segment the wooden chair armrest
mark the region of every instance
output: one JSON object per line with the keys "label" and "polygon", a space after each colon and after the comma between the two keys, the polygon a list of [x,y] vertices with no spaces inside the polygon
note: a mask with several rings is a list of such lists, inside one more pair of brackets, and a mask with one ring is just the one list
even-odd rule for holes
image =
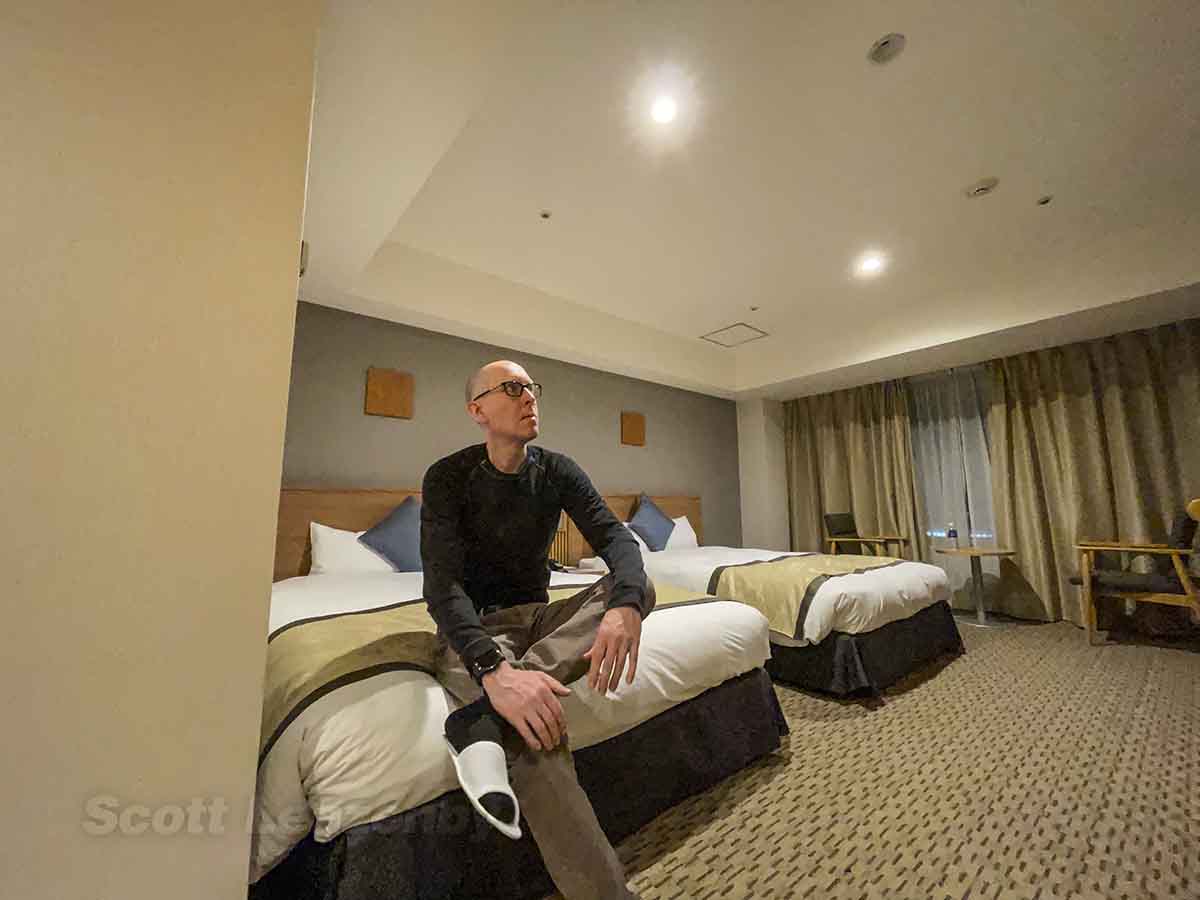
{"label": "wooden chair armrest", "polygon": [[1162,545],[1144,545],[1105,543],[1098,543],[1091,542],[1077,544],[1076,549],[1083,551],[1089,550],[1098,551],[1121,551],[1139,554],[1184,556],[1192,554],[1193,550],[1189,548],[1173,548]]}
{"label": "wooden chair armrest", "polygon": [[1077,542],[1076,546],[1081,548],[1096,549],[1122,549],[1126,550],[1147,548],[1148,549],[1171,549],[1168,544],[1158,543],[1136,543],[1125,541],[1107,541],[1083,539]]}
{"label": "wooden chair armrest", "polygon": [[899,535],[863,535],[859,537],[864,540],[875,541],[907,541],[909,538]]}

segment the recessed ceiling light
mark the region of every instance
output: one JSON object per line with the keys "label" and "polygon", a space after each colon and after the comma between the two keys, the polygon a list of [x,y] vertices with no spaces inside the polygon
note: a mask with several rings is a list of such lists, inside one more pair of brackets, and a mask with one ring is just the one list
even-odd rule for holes
{"label": "recessed ceiling light", "polygon": [[685,149],[705,119],[705,102],[697,74],[681,61],[661,61],[635,74],[628,87],[627,99],[624,109],[630,138],[651,157],[663,158]]}
{"label": "recessed ceiling light", "polygon": [[660,123],[666,124],[674,120],[678,111],[676,101],[669,95],[660,95],[655,100],[651,109],[651,115],[654,120]]}
{"label": "recessed ceiling light", "polygon": [[873,277],[879,274],[886,268],[887,260],[883,254],[878,252],[870,251],[860,256],[855,264],[855,271],[861,277]]}

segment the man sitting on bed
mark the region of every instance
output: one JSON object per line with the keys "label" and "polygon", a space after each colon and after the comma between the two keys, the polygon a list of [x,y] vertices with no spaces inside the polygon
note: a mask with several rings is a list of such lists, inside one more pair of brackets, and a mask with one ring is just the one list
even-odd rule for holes
{"label": "man sitting on bed", "polygon": [[[499,360],[480,368],[466,383],[467,412],[485,433],[486,441],[443,458],[429,468],[424,478],[421,538],[425,596],[442,642],[437,678],[463,706],[446,720],[446,736],[461,785],[480,815],[506,835],[518,839],[521,809],[559,891],[567,898],[630,898],[622,867],[576,777],[560,698],[572,693],[564,686],[587,674],[589,687],[605,694],[618,687],[623,671],[631,684],[636,670],[642,618],[652,609],[655,597],[634,538],[610,511],[580,467],[567,456],[530,445],[539,434],[538,399],[542,390],[517,363]],[[548,553],[563,510],[612,569],[609,575],[564,602],[548,605]]]}

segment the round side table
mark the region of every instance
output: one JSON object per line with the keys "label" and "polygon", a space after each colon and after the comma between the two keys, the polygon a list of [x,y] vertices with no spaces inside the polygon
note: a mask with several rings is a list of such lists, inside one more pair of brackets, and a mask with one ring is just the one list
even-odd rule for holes
{"label": "round side table", "polygon": [[934,548],[937,553],[953,556],[969,557],[972,575],[972,591],[976,607],[977,614],[976,621],[967,623],[985,627],[992,626],[998,624],[987,618],[984,606],[984,596],[981,559],[985,557],[1010,557],[1015,555],[1016,551],[1007,549],[975,547],[957,548]]}

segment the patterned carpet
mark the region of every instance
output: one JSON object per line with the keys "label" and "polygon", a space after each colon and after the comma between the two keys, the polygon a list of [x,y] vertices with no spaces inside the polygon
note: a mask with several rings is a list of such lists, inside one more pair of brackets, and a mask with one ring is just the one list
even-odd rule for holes
{"label": "patterned carpet", "polygon": [[779,686],[778,693],[792,730],[782,751],[660,817],[618,847],[642,900],[722,898],[885,898],[895,900],[938,898],[1200,898],[1200,653],[1138,645],[1088,647],[1081,631],[1066,624],[983,630],[962,626],[969,654],[895,688],[878,703],[837,702]]}

